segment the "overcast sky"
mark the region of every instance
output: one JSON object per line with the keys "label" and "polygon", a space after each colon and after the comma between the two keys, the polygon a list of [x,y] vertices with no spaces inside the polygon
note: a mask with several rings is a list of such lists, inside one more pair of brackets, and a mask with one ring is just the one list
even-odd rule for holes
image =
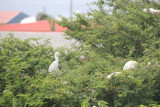
{"label": "overcast sky", "polygon": [[[70,0],[0,0],[0,11],[20,11],[32,16],[34,16],[38,13],[43,11],[45,8],[46,13],[50,15],[55,17],[60,14],[64,16],[67,16],[67,18],[70,14]],[[72,0],[73,4],[73,12],[79,11],[81,14],[81,12],[85,12],[89,10],[86,4],[89,3],[93,2],[94,1],[98,1],[96,0]]]}

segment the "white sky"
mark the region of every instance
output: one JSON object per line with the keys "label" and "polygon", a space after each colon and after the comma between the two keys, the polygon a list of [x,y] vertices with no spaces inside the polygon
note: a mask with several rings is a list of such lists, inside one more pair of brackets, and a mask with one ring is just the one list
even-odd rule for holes
{"label": "white sky", "polygon": [[[69,16],[70,14],[70,0],[0,0],[0,11],[20,11],[32,16],[34,16],[38,13],[43,11],[45,6],[46,13],[50,15],[55,17],[60,14],[64,16]],[[98,1],[96,0],[72,0],[73,4],[73,12],[76,12],[78,9],[80,13],[83,12],[85,12],[89,10],[86,4],[89,3],[93,2],[94,1]]]}

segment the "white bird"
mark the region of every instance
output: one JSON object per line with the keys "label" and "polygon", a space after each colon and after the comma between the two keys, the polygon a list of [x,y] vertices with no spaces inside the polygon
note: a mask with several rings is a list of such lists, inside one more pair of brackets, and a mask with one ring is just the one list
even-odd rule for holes
{"label": "white bird", "polygon": [[111,74],[106,76],[106,79],[108,79],[112,77],[113,75],[116,76],[122,72],[114,72],[112,73]]}
{"label": "white bird", "polygon": [[152,8],[149,8],[147,11],[147,9],[143,9],[144,12],[148,12],[148,10],[150,11],[149,12],[153,14],[154,13],[159,14],[160,12],[160,10],[156,10]]}
{"label": "white bird", "polygon": [[7,92],[9,90],[3,90],[3,93]]}
{"label": "white bird", "polygon": [[81,57],[80,55],[80,59],[85,60],[86,60],[86,58],[83,54]]}
{"label": "white bird", "polygon": [[129,61],[124,65],[123,70],[129,70],[133,71],[136,67],[138,63],[136,62],[138,61]]}
{"label": "white bird", "polygon": [[152,63],[150,62],[149,61],[147,65],[150,65]]}
{"label": "white bird", "polygon": [[54,56],[55,57],[55,61],[53,61],[49,68],[49,72],[53,73],[55,76],[58,72],[58,70],[59,66],[58,68],[59,63],[59,59],[60,53],[58,52],[56,52]]}
{"label": "white bird", "polygon": [[157,61],[155,62],[154,60],[150,62],[149,61],[147,65],[150,66],[148,65],[156,66],[160,66]]}

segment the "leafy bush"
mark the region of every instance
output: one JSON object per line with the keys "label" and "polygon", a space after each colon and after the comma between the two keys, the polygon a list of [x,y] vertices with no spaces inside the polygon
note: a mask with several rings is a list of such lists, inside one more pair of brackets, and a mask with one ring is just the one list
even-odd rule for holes
{"label": "leafy bush", "polygon": [[[60,107],[81,107],[95,106],[104,107],[111,106],[109,107],[116,106],[122,107],[125,106],[137,106],[142,104],[144,105],[159,104],[159,81],[160,75],[159,71],[160,69],[159,65],[153,63],[153,64],[148,66],[146,63],[153,58],[148,58],[146,57],[139,59],[139,66],[133,71],[122,71],[123,66],[127,60],[122,58],[116,57],[111,56],[113,55],[108,55],[104,57],[94,51],[90,51],[88,47],[74,48],[74,50],[68,49],[61,49],[55,50],[60,52],[62,55],[60,58],[60,65],[62,68],[57,78],[53,74],[48,72],[48,68],[50,64],[54,59],[53,56],[55,52],[50,46],[46,44],[38,45],[32,42],[35,41],[38,43],[37,39],[30,39],[23,41],[18,40],[20,39],[14,38],[11,33],[10,36],[1,40],[0,45],[1,50],[0,53],[1,57],[0,58],[0,80],[1,84],[0,89],[1,92],[0,97],[1,99],[0,104],[2,107],[11,106],[23,106],[27,107],[38,106],[47,107],[51,106]],[[113,76],[111,79],[107,80],[105,76],[117,71],[122,73],[117,76]],[[86,60],[83,60],[79,57],[82,55],[86,56]],[[154,56],[154,60],[155,59],[159,58],[159,54],[156,54],[157,57]],[[145,62],[144,59],[148,59]]]}
{"label": "leafy bush", "polygon": [[[5,90],[6,92],[4,93],[12,93],[13,96],[15,96],[19,94],[20,93],[22,94],[26,92],[27,91],[27,87],[31,84],[31,81],[35,76],[40,75],[46,75],[46,72],[48,68],[48,66],[51,62],[51,58],[53,61],[53,53],[54,51],[52,47],[47,47],[46,44],[36,46],[38,45],[31,43],[34,41],[36,44],[37,39],[28,39],[24,41],[20,41],[19,39],[13,37],[13,34],[10,34],[10,37],[5,38],[0,41],[0,49],[1,47],[0,53],[1,57],[0,58],[0,66],[1,74],[0,72],[1,79],[0,77],[1,81],[0,91],[2,92]],[[2,103],[2,104],[5,103],[5,99]],[[8,107],[10,104],[11,103],[8,103]],[[11,96],[7,94],[10,98]]]}
{"label": "leafy bush", "polygon": [[[81,42],[91,46],[93,50],[97,51],[95,52],[106,54],[106,53],[121,57],[141,57],[147,53],[147,52],[155,50],[160,48],[159,37],[159,20],[160,16],[157,14],[152,14],[148,12],[148,13],[143,12],[143,8],[148,8],[154,6],[154,8],[159,8],[159,5],[153,1],[137,0],[98,0],[98,2],[94,3],[100,8],[97,10],[92,10],[89,12],[85,14],[77,14],[75,15],[75,19],[62,17],[63,21],[58,23],[69,29],[65,33],[71,38],[73,38]],[[108,10],[106,9],[111,8],[113,9]]]}

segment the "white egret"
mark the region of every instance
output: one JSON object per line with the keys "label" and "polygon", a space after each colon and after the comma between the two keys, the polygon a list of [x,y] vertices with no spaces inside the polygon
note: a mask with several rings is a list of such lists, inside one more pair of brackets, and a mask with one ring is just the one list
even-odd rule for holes
{"label": "white egret", "polygon": [[3,93],[7,92],[9,90],[3,90]]}
{"label": "white egret", "polygon": [[152,63],[150,62],[149,61],[147,65],[150,65]]}
{"label": "white egret", "polygon": [[55,57],[55,61],[53,61],[49,68],[49,72],[53,73],[55,76],[58,72],[59,66],[58,67],[59,63],[59,59],[60,53],[58,52],[56,52],[54,56]]}
{"label": "white egret", "polygon": [[136,62],[138,61],[129,61],[124,65],[123,70],[129,70],[133,71],[136,67],[138,63]]}
{"label": "white egret", "polygon": [[153,14],[153,13],[158,14],[160,13],[160,10],[152,9],[154,8],[150,8],[147,10],[148,9],[143,9],[144,12],[148,12],[148,11]]}
{"label": "white egret", "polygon": [[147,65],[150,66],[148,65],[156,66],[160,66],[156,60],[156,63],[153,59],[150,63],[149,61]]}
{"label": "white egret", "polygon": [[116,76],[122,72],[114,72],[112,73],[111,74],[106,76],[106,79],[108,79],[112,77],[113,75]]}
{"label": "white egret", "polygon": [[85,60],[86,60],[86,58],[83,54],[81,57],[80,55],[80,59]]}

